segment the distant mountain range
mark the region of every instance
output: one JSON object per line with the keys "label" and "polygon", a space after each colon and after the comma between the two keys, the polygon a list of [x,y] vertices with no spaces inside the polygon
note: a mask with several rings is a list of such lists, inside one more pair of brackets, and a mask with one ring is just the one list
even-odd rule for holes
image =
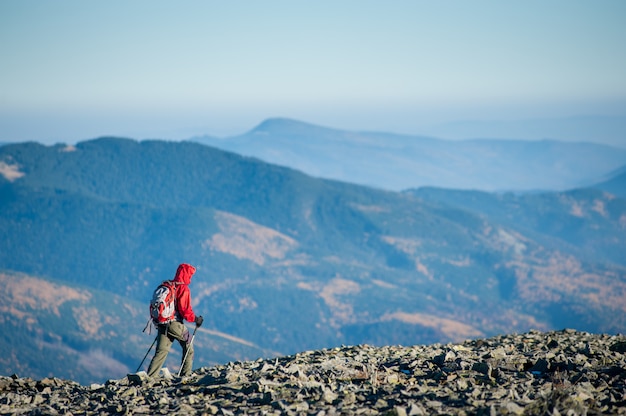
{"label": "distant mountain range", "polygon": [[[0,274],[4,287],[0,372],[5,375],[70,377],[85,382],[120,377],[136,368],[154,337],[140,333],[147,319],[147,302],[156,283],[172,277],[179,262],[190,262],[199,268],[191,286],[195,310],[205,317],[196,366],[236,359],[252,359],[344,344],[405,345],[452,341],[496,334],[568,327],[594,332],[625,332],[626,290],[625,226],[626,204],[622,196],[594,188],[523,195],[431,189],[414,189],[396,192],[309,176],[299,171],[192,142],[138,141],[116,138],[103,138],[70,145],[44,146],[33,142],[0,146]],[[620,173],[597,186],[610,188],[624,181]],[[97,359],[106,363],[93,368]]]}
{"label": "distant mountain range", "polygon": [[603,190],[621,197],[622,198],[626,198],[626,165],[606,175],[601,182],[598,183],[593,186],[594,188]]}
{"label": "distant mountain range", "polygon": [[243,155],[255,157],[267,162],[293,168],[314,176],[398,191],[425,186],[490,191],[517,191],[562,190],[591,185],[610,172],[626,165],[626,147],[620,148],[604,145],[548,140],[528,140],[478,139],[457,141],[375,132],[356,132],[331,129],[288,119],[268,119],[246,134],[228,138],[197,137],[191,140]]}
{"label": "distant mountain range", "polygon": [[601,143],[615,147],[626,149],[626,116],[598,116],[588,115],[557,118],[529,119],[510,121],[461,121],[445,123],[428,127],[423,129],[424,133],[436,137],[459,140],[468,138],[534,140],[549,139],[570,142],[588,142]]}

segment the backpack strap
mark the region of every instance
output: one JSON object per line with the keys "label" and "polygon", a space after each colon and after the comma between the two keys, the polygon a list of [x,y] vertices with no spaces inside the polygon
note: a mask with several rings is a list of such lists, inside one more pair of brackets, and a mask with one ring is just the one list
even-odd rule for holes
{"label": "backpack strap", "polygon": [[[178,286],[184,283],[180,282],[172,280],[170,280],[166,281],[170,284],[170,288],[173,289],[174,293],[174,314],[176,321],[178,318],[178,306],[177,308],[178,302]],[[165,325],[167,325],[166,330],[166,334],[168,330],[169,332],[169,326],[170,322],[169,322]]]}
{"label": "backpack strap", "polygon": [[174,315],[177,321],[179,317],[178,312],[178,286],[179,286],[183,284],[183,282],[176,282],[172,280],[171,279],[172,285],[174,289]]}
{"label": "backpack strap", "polygon": [[142,332],[144,332],[145,334],[147,328],[150,327],[149,335],[150,334],[151,334],[152,325],[151,325],[153,322],[153,320],[151,316],[148,320],[148,321]]}

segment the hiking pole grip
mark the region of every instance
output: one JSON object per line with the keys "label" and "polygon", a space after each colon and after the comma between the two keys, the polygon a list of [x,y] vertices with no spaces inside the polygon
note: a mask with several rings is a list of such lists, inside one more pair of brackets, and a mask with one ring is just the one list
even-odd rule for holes
{"label": "hiking pole grip", "polygon": [[192,336],[191,341],[190,341],[182,360],[177,376],[178,377],[180,377],[182,370],[190,349],[193,343],[198,326],[196,325],[192,334]]}
{"label": "hiking pole grip", "polygon": [[138,373],[143,364],[146,358],[150,352],[152,348],[156,342],[158,337],[158,333],[156,338],[155,336],[155,338],[152,343],[142,360],[136,371]]}

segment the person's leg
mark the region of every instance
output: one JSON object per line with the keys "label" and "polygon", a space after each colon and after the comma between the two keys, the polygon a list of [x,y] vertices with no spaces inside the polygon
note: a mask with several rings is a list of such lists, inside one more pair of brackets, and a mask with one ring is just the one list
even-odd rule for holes
{"label": "person's leg", "polygon": [[182,368],[181,375],[186,376],[190,375],[192,370],[194,351],[191,342],[192,336],[184,324],[177,322],[173,322],[170,326],[170,335],[179,341],[182,348],[182,352],[184,360],[181,364]]}
{"label": "person's leg", "polygon": [[150,363],[148,370],[148,376],[152,378],[158,374],[162,367],[165,361],[171,347],[173,341],[168,333],[166,333],[166,326],[158,326],[158,334],[156,350],[155,354]]}

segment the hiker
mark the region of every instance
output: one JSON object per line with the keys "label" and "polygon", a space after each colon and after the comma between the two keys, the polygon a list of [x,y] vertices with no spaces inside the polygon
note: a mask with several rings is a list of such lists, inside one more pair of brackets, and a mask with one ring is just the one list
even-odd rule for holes
{"label": "hiker", "polygon": [[156,352],[148,368],[148,376],[153,377],[158,374],[165,361],[174,340],[178,341],[182,347],[183,361],[181,364],[181,376],[187,376],[191,374],[193,358],[194,354],[191,335],[182,321],[195,322],[197,328],[203,324],[203,317],[195,315],[192,309],[190,291],[188,286],[196,270],[194,266],[184,263],[179,265],[173,280],[175,291],[175,318],[169,323],[157,325],[158,331]]}

